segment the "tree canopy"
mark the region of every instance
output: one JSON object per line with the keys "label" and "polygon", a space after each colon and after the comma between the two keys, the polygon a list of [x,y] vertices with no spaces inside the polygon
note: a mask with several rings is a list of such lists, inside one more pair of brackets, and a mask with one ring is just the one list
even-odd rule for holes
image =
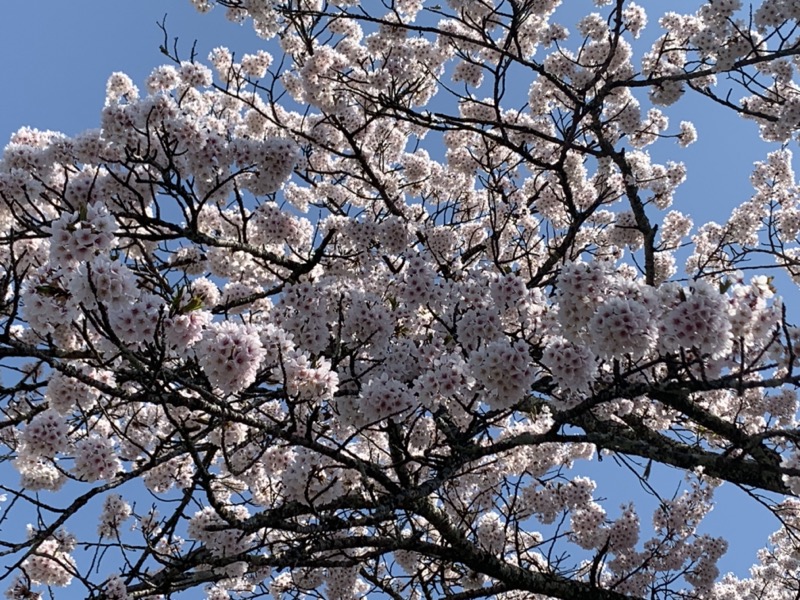
{"label": "tree canopy", "polygon": [[[246,55],[218,46],[205,60],[163,31],[166,62],[138,85],[122,72],[110,75],[100,127],[72,136],[25,127],[13,135],[0,160],[0,492],[0,576],[10,600],[32,600],[44,594],[110,600],[149,598],[396,598],[785,600],[800,595],[799,329],[789,301],[800,282],[800,196],[790,153],[800,131],[800,3],[789,0],[694,2],[686,15],[621,0],[597,0],[582,16],[553,0],[192,0],[198,10],[253,25],[265,49]],[[690,96],[751,121],[752,143],[778,142],[755,166],[740,205],[718,222],[698,223],[672,205],[692,167],[679,159],[698,134],[691,121],[670,122],[670,110]],[[720,485],[738,486],[777,518],[750,573],[721,575],[717,561],[731,549],[726,539],[700,530]],[[681,489],[660,489],[650,474],[661,467],[684,474]],[[599,460],[618,461],[628,480],[592,476]],[[627,489],[631,500],[621,507],[605,500],[608,489]]]}

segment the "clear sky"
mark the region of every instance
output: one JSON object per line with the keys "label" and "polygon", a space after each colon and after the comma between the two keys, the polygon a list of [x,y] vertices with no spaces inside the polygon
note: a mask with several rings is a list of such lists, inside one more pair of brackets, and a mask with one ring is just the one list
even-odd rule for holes
{"label": "clear sky", "polygon": [[[11,133],[23,125],[72,133],[98,126],[107,76],[114,71],[126,71],[140,87],[152,68],[165,61],[158,48],[164,37],[156,24],[167,14],[167,26],[171,37],[179,37],[181,53],[186,57],[196,38],[199,58],[203,59],[214,46],[225,45],[241,54],[260,46],[249,24],[238,26],[226,21],[220,8],[207,16],[196,13],[188,0],[81,0],[73,3],[60,0],[5,1],[0,8],[0,74],[3,92],[0,107],[0,143],[4,144]],[[658,160],[682,160],[688,165],[688,180],[680,189],[674,207],[692,215],[697,225],[709,220],[725,221],[732,207],[747,199],[753,193],[748,181],[753,161],[763,159],[771,148],[758,141],[756,126],[701,100],[686,100],[668,112],[675,127],[681,119],[694,120],[701,138],[694,146],[682,151],[673,142],[663,143],[652,152]],[[723,571],[732,570],[743,576],[769,532],[776,530],[779,524],[740,491],[726,488],[719,494],[721,502],[708,519],[708,532],[727,535],[733,543],[721,565]],[[613,478],[619,476],[631,481],[609,458],[595,474],[606,478],[599,491],[613,491]],[[695,2],[666,3],[640,0],[642,4],[655,12],[668,3],[676,11]],[[571,11],[592,10],[592,0],[566,0]],[[641,492],[620,489],[620,502]],[[647,532],[649,512],[642,511],[643,530]],[[655,33],[658,28],[651,15],[650,31]]]}

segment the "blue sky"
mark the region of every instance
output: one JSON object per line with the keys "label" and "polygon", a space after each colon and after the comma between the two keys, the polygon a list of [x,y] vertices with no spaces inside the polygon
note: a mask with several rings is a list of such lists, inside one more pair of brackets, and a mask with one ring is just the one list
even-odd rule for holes
{"label": "blue sky", "polygon": [[4,145],[10,134],[23,125],[56,130],[71,134],[99,125],[100,110],[103,106],[107,76],[116,71],[125,71],[142,89],[144,79],[154,67],[167,61],[158,49],[164,36],[157,25],[165,16],[171,40],[178,36],[181,55],[187,58],[193,42],[197,40],[198,57],[203,61],[213,47],[224,45],[240,53],[262,46],[249,24],[237,25],[226,20],[220,8],[207,15],[198,14],[188,0],[124,0],[120,1],[88,0],[72,3],[55,0],[37,0],[33,2],[9,2],[0,7],[0,51],[4,57],[0,71],[4,84],[2,109],[0,113],[0,139]]}
{"label": "blue sky", "polygon": [[[126,71],[140,87],[152,68],[165,61],[158,48],[164,38],[156,24],[167,14],[167,27],[172,37],[179,36],[182,53],[186,56],[195,38],[201,60],[215,46],[226,45],[240,54],[261,46],[248,23],[242,27],[228,22],[219,8],[209,15],[196,14],[188,0],[148,0],[134,1],[82,0],[68,3],[61,0],[40,0],[28,2],[4,2],[0,12],[0,74],[4,83],[0,127],[0,140],[4,144],[12,132],[24,125],[72,134],[98,126],[108,75],[114,71]],[[683,151],[673,142],[661,143],[652,153],[659,159],[683,160],[688,166],[688,180],[679,190],[674,208],[691,213],[697,226],[708,220],[724,221],[734,207],[753,193],[748,181],[753,161],[763,159],[772,148],[758,141],[756,125],[721,111],[702,99],[686,99],[668,111],[674,127],[683,119],[694,120],[701,139],[693,146]],[[763,509],[729,486],[719,493],[720,503],[708,519],[707,532],[728,535],[733,544],[721,562],[722,571],[733,570],[742,577],[755,558],[755,552],[778,525]],[[596,470],[601,495],[614,490],[616,476],[632,482],[609,458]],[[592,9],[591,0],[569,0],[570,10]],[[619,501],[641,497],[641,491],[621,489]],[[655,470],[652,479],[678,480],[668,472]],[[649,528],[649,511],[642,511],[643,530]],[[651,14],[650,32],[658,29]],[[644,1],[645,7],[662,4]]]}

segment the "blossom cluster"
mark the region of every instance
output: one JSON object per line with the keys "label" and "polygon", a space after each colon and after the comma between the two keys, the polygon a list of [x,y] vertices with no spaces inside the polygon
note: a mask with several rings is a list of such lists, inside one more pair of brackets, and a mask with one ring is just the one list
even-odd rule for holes
{"label": "blossom cluster", "polygon": [[40,543],[34,554],[24,561],[23,568],[27,578],[35,585],[40,584],[50,586],[66,587],[70,584],[75,574],[76,564],[71,554],[76,545],[75,537],[63,531],[57,531],[56,534]]}
{"label": "blossom cluster", "polygon": [[[235,556],[247,550],[252,541],[254,536],[244,535],[238,531],[225,528],[226,523],[212,508],[208,507],[195,513],[193,517],[189,520],[188,529],[189,534],[192,538],[202,542],[217,556]],[[247,509],[242,506],[230,508],[232,518],[247,518]]]}
{"label": "blossom cluster", "polygon": [[232,393],[243,389],[255,381],[265,351],[255,329],[227,321],[212,324],[204,330],[202,339],[194,347],[201,365],[212,384],[226,393]]}
{"label": "blossom cluster", "polygon": [[67,266],[91,260],[95,255],[106,252],[118,242],[115,234],[117,224],[107,207],[102,204],[96,202],[88,204],[79,211],[63,214],[51,223],[50,259],[52,264]]}

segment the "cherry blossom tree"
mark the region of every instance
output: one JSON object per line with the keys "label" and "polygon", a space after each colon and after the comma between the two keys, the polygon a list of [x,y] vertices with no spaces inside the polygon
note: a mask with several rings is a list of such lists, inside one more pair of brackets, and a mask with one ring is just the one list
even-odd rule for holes
{"label": "cherry blossom tree", "polygon": [[[800,4],[787,0],[697,2],[686,15],[621,0],[597,0],[595,11],[567,22],[557,0],[193,0],[197,9],[253,25],[265,50],[242,56],[218,47],[204,60],[164,35],[166,62],[138,85],[122,72],[110,76],[100,127],[75,136],[24,128],[13,135],[0,160],[0,412],[3,471],[0,511],[1,577],[10,600],[65,596],[113,600],[148,598],[402,598],[782,600],[800,595],[800,430],[797,426],[800,332],[782,299],[800,282],[800,196],[789,149],[800,130]],[[698,136],[692,122],[670,122],[670,108],[690,94],[751,121],[752,138],[780,144],[753,167],[752,187],[726,221],[699,223],[671,206],[689,170],[679,156]],[[722,484],[739,487],[777,518],[750,574],[721,575],[717,562],[730,549],[726,540],[701,531]],[[633,499],[621,508],[604,500],[608,488],[644,488],[656,507],[648,513]],[[587,476],[603,456],[629,467],[625,483]],[[683,473],[682,489],[660,489],[650,477],[653,468]],[[674,152],[675,161],[655,162],[649,148]]]}

